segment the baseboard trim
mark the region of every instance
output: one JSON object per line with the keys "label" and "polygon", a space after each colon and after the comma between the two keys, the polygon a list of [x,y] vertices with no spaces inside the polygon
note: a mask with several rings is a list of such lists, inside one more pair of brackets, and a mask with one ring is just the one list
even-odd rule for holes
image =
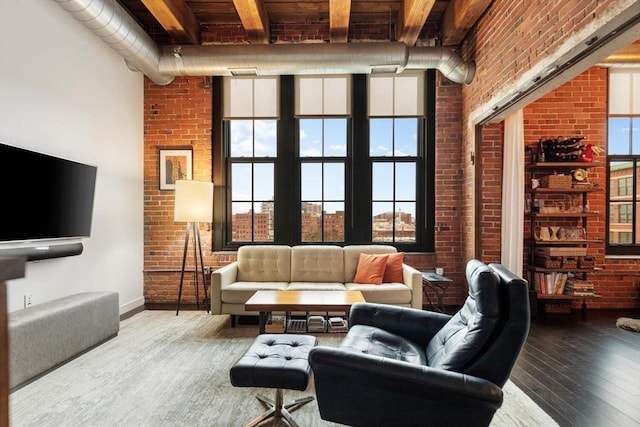
{"label": "baseboard trim", "polygon": [[145,309],[144,305],[141,305],[134,308],[133,309],[122,313],[119,318],[121,322],[122,321],[125,320],[139,313],[144,311]]}

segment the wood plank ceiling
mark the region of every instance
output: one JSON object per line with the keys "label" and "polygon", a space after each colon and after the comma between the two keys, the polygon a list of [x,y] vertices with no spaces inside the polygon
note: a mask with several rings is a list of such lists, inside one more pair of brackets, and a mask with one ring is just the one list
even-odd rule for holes
{"label": "wood plank ceiling", "polygon": [[[469,30],[490,4],[491,0],[395,0],[365,1],[361,0],[118,0],[158,44],[184,44],[201,45],[203,33],[223,27],[240,26],[246,33],[246,41],[255,44],[266,44],[274,42],[271,29],[276,25],[293,24],[301,34],[305,34],[305,28],[324,24],[329,26],[325,42],[336,43],[345,43],[359,40],[349,32],[354,25],[384,25],[388,28],[386,41],[399,41],[409,46],[415,45],[419,41],[428,40],[434,44],[454,47],[460,44]],[[214,38],[212,42],[225,42]]]}

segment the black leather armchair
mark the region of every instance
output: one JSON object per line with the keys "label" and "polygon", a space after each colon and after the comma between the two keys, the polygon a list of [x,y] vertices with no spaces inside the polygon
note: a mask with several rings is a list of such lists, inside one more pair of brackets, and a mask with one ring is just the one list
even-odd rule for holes
{"label": "black leather armchair", "polygon": [[380,304],[362,303],[354,305],[350,312],[350,328],[339,347],[317,346],[310,351],[309,360],[313,371],[317,401],[322,419],[354,426],[432,425],[437,426],[487,426],[502,403],[502,390],[528,334],[530,319],[527,282],[515,275],[499,264],[487,265],[477,260],[470,260],[465,268],[469,294],[462,308],[453,315]]}

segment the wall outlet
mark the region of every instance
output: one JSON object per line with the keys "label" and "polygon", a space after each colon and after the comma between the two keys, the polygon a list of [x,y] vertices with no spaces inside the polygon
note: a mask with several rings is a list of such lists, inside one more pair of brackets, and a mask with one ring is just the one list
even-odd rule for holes
{"label": "wall outlet", "polygon": [[436,268],[435,270],[436,274],[441,275],[439,276],[444,276],[444,272],[443,268]]}
{"label": "wall outlet", "polygon": [[32,305],[33,303],[33,299],[32,294],[29,293],[24,295],[24,308],[26,308]]}
{"label": "wall outlet", "polygon": [[204,270],[204,274],[207,275],[207,276],[211,274],[211,271],[212,273],[211,267],[206,266],[202,269]]}

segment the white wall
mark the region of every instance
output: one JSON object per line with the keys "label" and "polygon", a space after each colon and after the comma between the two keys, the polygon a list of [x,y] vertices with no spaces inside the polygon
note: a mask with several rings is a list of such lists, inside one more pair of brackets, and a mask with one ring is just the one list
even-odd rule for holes
{"label": "white wall", "polygon": [[[143,76],[128,69],[121,57],[52,0],[0,0],[0,142],[97,166],[97,179],[91,238],[81,239],[85,249],[82,255],[27,263],[26,278],[9,281],[8,289],[8,310],[13,311],[23,308],[23,296],[31,293],[35,304],[78,292],[102,290],[118,291],[120,300],[120,312],[124,313],[143,304]],[[0,210],[11,209],[0,202]],[[25,178],[30,174],[25,164]]]}

